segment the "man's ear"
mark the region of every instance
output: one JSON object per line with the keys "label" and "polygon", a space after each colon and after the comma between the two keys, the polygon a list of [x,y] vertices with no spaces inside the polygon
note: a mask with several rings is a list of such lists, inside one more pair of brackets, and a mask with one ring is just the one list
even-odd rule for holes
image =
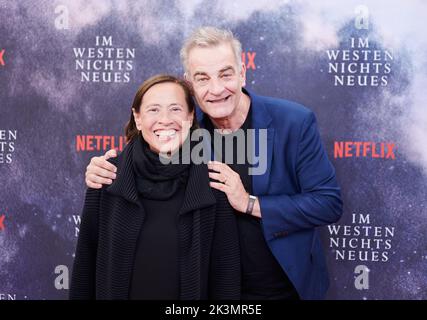
{"label": "man's ear", "polygon": [[192,127],[192,126],[194,122],[194,121],[198,121],[195,119],[195,110],[193,110],[190,114],[189,120],[190,122],[190,127]]}
{"label": "man's ear", "polygon": [[239,75],[241,78],[242,83],[242,87],[245,87],[246,83],[246,67],[245,63],[242,62],[241,66],[241,70]]}
{"label": "man's ear", "polygon": [[132,112],[134,117],[136,126],[139,131],[141,131],[141,113],[136,112],[134,108],[132,108]]}
{"label": "man's ear", "polygon": [[184,80],[192,89],[193,87],[193,83],[191,82],[191,78],[188,72],[185,72],[184,75]]}

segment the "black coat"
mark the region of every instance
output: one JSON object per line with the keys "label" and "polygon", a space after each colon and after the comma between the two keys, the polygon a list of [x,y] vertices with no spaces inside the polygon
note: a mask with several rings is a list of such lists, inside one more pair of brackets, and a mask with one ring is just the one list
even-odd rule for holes
{"label": "black coat", "polygon": [[[112,161],[117,167],[117,177],[113,184],[98,190],[88,188],[81,218],[80,230],[71,280],[70,299],[128,299],[138,237],[144,220],[144,212],[138,197],[133,170],[132,156],[133,142],[130,142],[119,156]],[[179,213],[178,232],[179,236],[180,300],[200,299],[240,299],[240,254],[236,218],[228,202],[224,193],[210,188],[207,166],[191,164],[188,180],[182,207]]]}

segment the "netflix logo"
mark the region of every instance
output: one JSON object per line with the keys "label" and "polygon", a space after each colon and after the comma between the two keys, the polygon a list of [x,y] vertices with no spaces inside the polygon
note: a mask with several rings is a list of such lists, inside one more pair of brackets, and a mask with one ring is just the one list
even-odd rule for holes
{"label": "netflix logo", "polygon": [[5,218],[5,214],[1,214],[3,215],[0,215],[0,231],[4,231],[5,227],[4,222]]}
{"label": "netflix logo", "polygon": [[5,66],[4,57],[5,49],[0,49],[0,66]]}
{"label": "netflix logo", "polygon": [[252,69],[252,70],[256,70],[256,66],[255,61],[256,52],[246,51],[248,52],[242,52],[241,58],[243,63],[245,64],[247,70]]}
{"label": "netflix logo", "polygon": [[126,144],[125,136],[119,136],[97,135],[76,135],[76,152],[89,151],[107,151],[111,149],[115,149],[119,151],[122,151]]}
{"label": "netflix logo", "polygon": [[376,158],[396,160],[396,156],[394,152],[395,148],[395,143],[389,143],[383,142],[379,143],[371,142],[363,141],[365,142],[359,141],[354,142],[352,141],[336,141],[334,144],[334,158],[344,158],[357,157]]}

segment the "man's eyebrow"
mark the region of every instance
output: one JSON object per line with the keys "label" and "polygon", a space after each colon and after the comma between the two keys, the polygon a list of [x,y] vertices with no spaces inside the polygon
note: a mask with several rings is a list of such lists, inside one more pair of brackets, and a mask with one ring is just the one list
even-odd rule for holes
{"label": "man's eyebrow", "polygon": [[[218,73],[220,74],[230,70],[234,72],[234,70],[233,66],[230,65],[225,67],[220,70],[219,71]],[[206,72],[198,71],[194,73],[193,78],[195,78],[197,76],[208,76],[208,74]]]}
{"label": "man's eyebrow", "polygon": [[223,68],[219,71],[219,73],[223,73],[230,70],[234,72],[234,70],[233,66],[229,65],[231,66],[227,66]]}
{"label": "man's eyebrow", "polygon": [[198,71],[199,72],[195,72],[195,75],[194,73],[193,78],[195,78],[197,76],[207,76],[207,73],[206,72]]}

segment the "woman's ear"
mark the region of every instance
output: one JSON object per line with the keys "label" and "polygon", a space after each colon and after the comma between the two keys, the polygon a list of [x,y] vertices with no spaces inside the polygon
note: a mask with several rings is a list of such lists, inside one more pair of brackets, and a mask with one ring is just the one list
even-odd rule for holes
{"label": "woman's ear", "polygon": [[141,114],[137,112],[136,112],[134,108],[132,108],[132,112],[134,117],[136,126],[139,131],[141,131]]}

